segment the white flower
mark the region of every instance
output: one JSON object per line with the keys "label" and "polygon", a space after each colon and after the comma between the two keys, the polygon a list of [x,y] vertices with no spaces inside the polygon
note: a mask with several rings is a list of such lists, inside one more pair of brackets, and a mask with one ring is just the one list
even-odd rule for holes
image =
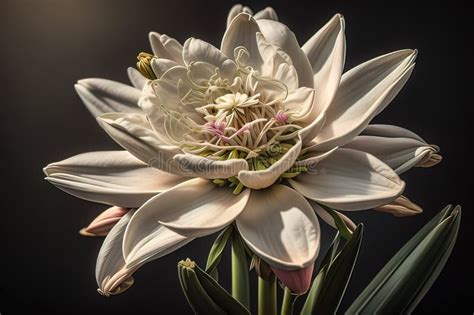
{"label": "white flower", "polygon": [[[415,65],[416,50],[401,50],[372,59],[343,74],[345,55],[344,19],[339,13],[301,47],[292,32],[278,20],[274,9],[268,8],[252,16],[251,9],[236,5],[231,11],[220,49],[202,40],[191,38],[182,45],[166,35],[150,33],[153,56],[141,53],[137,70],[128,69],[133,87],[102,79],[80,80],[76,86],[78,94],[106,132],[127,151],[86,153],[46,167],[47,180],[69,193],[84,199],[138,210],[127,213],[113,229],[105,241],[97,262],[97,279],[101,292],[106,295],[122,292],[131,284],[131,275],[146,262],[160,257],[186,244],[194,238],[212,234],[235,222],[242,237],[254,253],[278,270],[298,270],[312,265],[318,255],[320,239],[319,224],[315,212],[333,226],[335,221],[320,205],[348,211],[376,208],[389,204],[401,196],[405,185],[393,169],[400,173],[414,166],[428,166],[438,159],[437,148],[429,145],[413,133],[397,127],[368,127],[370,121],[388,105],[407,81]],[[351,220],[340,214],[350,228],[354,227]]]}

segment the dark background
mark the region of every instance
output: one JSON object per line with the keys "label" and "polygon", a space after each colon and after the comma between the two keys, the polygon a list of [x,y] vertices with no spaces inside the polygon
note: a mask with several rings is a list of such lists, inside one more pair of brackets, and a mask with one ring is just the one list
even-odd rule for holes
{"label": "dark background", "polygon": [[[150,51],[147,34],[153,30],[173,36],[182,42],[192,36],[204,39],[218,46],[225,27],[226,16],[233,3],[220,0],[211,1],[155,0],[150,1],[42,0],[0,0],[1,174],[2,192],[1,197],[0,314],[17,314],[32,307],[36,312],[100,314],[126,313],[187,314],[190,310],[179,288],[174,264],[179,260],[190,256],[203,265],[213,237],[200,239],[173,254],[147,265],[137,273],[135,286],[122,295],[106,299],[96,293],[94,274],[95,259],[101,243],[101,239],[84,239],[76,233],[104,207],[76,199],[56,189],[43,180],[42,166],[85,151],[113,149],[118,148],[98,126],[82,104],[72,88],[76,80],[87,77],[103,77],[126,82],[126,67],[134,64],[138,51]],[[460,203],[464,208],[461,229],[456,247],[442,274],[417,309],[418,314],[454,313],[473,314],[472,234],[471,167],[472,158],[468,149],[473,141],[468,124],[473,118],[471,64],[472,50],[466,47],[472,36],[467,33],[468,15],[467,7],[450,2],[431,1],[428,6],[419,6],[413,1],[321,1],[289,1],[246,3],[258,11],[269,4],[276,9],[282,22],[290,26],[302,44],[337,11],[345,15],[347,28],[347,69],[377,55],[403,48],[418,48],[420,52],[416,69],[410,81],[393,103],[375,121],[400,125],[416,132],[430,142],[440,145],[445,160],[432,169],[416,169],[403,176],[408,186],[405,194],[424,207],[425,212],[416,217],[402,219],[379,213],[361,212],[351,216],[355,221],[364,221],[366,228],[362,252],[342,307],[343,311],[389,258],[425,223],[447,203]],[[323,224],[324,249],[332,238],[332,230]],[[227,257],[222,266],[229,266]],[[255,303],[255,289],[252,294]]]}

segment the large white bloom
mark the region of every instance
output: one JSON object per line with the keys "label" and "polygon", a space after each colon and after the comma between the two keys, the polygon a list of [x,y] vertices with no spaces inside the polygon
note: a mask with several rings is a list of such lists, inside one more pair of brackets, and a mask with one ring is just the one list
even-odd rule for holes
{"label": "large white bloom", "polygon": [[[166,35],[150,33],[153,55],[140,55],[139,70],[128,69],[132,86],[102,79],[84,79],[76,85],[77,92],[102,127],[125,151],[86,153],[45,167],[48,181],[67,192],[84,199],[116,206],[139,209],[127,213],[111,231],[105,241],[97,262],[97,279],[101,293],[107,295],[121,292],[132,284],[131,275],[144,263],[162,256],[186,244],[194,238],[212,234],[234,222],[242,237],[253,252],[276,269],[295,270],[311,266],[318,255],[320,239],[319,224],[315,212],[332,225],[334,221],[320,205],[347,211],[375,208],[389,204],[401,195],[406,184],[396,175],[414,166],[430,166],[440,160],[436,147],[429,145],[410,131],[394,126],[368,126],[371,120],[389,104],[406,82],[413,70],[417,52],[409,49],[393,52],[370,60],[343,74],[345,55],[344,19],[339,13],[301,47],[288,27],[278,21],[275,11],[268,8],[254,15],[247,7],[235,6],[229,14],[227,27],[220,49],[200,39],[190,38],[182,45]],[[350,227],[354,224],[348,218],[340,214]]]}

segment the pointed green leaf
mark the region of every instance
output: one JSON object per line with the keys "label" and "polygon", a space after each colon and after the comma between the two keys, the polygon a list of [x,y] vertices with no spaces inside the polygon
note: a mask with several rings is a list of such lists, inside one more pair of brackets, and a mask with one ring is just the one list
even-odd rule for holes
{"label": "pointed green leaf", "polygon": [[338,231],[331,245],[326,252],[320,264],[320,270],[314,280],[310,290],[306,298],[305,303],[300,314],[307,315],[311,314],[315,303],[321,291],[322,284],[325,277],[330,264],[336,256],[340,241],[341,241],[341,236]]}
{"label": "pointed green leaf", "polygon": [[220,308],[222,308],[227,314],[234,315],[246,315],[251,314],[242,304],[232,297],[232,295],[225,290],[222,286],[208,274],[196,265],[194,269],[199,280],[202,286],[206,292]]}
{"label": "pointed green leaf", "polygon": [[217,267],[220,262],[224,249],[232,233],[232,229],[234,228],[230,225],[220,233],[214,242],[210,250],[208,257],[206,266],[205,271],[211,275],[214,279],[218,279]]}
{"label": "pointed green leaf", "polygon": [[453,210],[452,206],[447,206],[435,217],[422,228],[385,266],[377,275],[346,312],[346,314],[363,314],[384,313],[388,312],[404,314],[411,313],[435,281],[445,264],[454,246],[459,228],[461,216],[461,209],[458,205]]}
{"label": "pointed green leaf", "polygon": [[335,314],[339,306],[346,289],[359,253],[363,232],[363,225],[359,224],[349,240],[342,249],[332,261],[330,258],[334,253],[339,241],[337,236],[329,252],[327,258],[322,260],[331,261],[329,265],[323,266],[321,271],[313,282],[313,286],[301,314],[305,315],[314,314]]}

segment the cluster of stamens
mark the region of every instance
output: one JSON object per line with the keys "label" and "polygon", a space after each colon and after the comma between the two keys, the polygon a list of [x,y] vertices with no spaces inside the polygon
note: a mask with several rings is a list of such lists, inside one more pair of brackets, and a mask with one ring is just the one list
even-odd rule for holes
{"label": "cluster of stamens", "polygon": [[[215,160],[246,159],[250,170],[258,171],[268,169],[288,152],[297,141],[298,131],[302,126],[292,122],[283,105],[288,93],[286,86],[280,82],[271,78],[259,76],[258,72],[249,67],[239,67],[235,76],[232,80],[222,78],[218,69],[212,69],[214,73],[206,80],[196,80],[193,76],[193,68],[207,66],[199,63],[188,65],[187,82],[179,81],[177,89],[181,104],[187,108],[192,108],[192,116],[185,113],[171,111],[166,108],[166,104],[162,104],[163,119],[165,132],[169,138],[185,152]],[[217,179],[213,182],[220,186],[227,185],[235,188],[233,193],[239,193],[244,187],[236,177]],[[308,171],[303,167],[295,167],[281,175],[281,179],[294,177],[303,172]],[[265,88],[260,88],[259,84],[264,84]],[[139,70],[145,69],[142,64]]]}

